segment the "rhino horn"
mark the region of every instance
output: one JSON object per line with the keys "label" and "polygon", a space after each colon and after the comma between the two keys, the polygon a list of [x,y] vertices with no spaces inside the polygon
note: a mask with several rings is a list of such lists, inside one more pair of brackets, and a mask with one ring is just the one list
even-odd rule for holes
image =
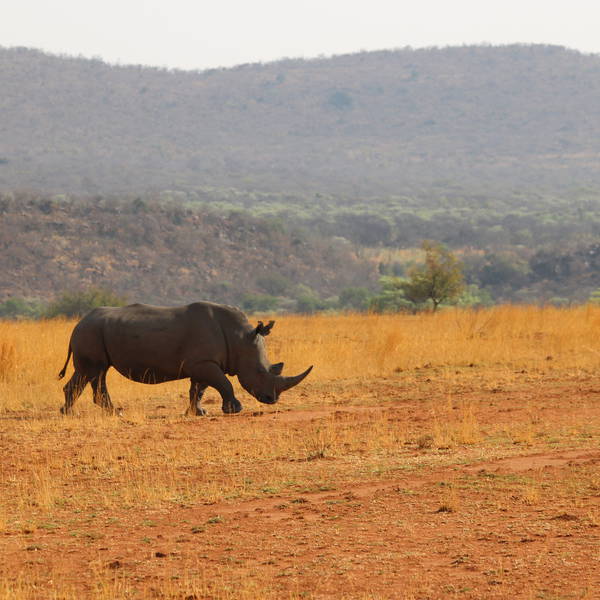
{"label": "rhino horn", "polygon": [[300,383],[311,371],[313,367],[311,365],[307,370],[300,374],[295,376],[280,376],[276,377],[276,381],[275,386],[278,394],[291,388]]}

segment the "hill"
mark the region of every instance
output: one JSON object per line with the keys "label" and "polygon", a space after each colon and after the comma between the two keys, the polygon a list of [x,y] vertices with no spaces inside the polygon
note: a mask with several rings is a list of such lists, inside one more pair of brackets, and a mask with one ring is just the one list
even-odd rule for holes
{"label": "hill", "polygon": [[80,199],[58,202],[51,198],[21,195],[0,197],[0,245],[3,257],[0,272],[0,301],[13,297],[33,297],[47,299],[67,291],[102,286],[136,301],[164,304],[175,304],[204,299],[240,304],[252,309],[262,297],[279,297],[279,307],[295,308],[294,300],[312,295],[325,298],[348,286],[372,284],[377,281],[376,265],[368,260],[357,257],[348,243],[329,239],[318,239],[304,231],[286,227],[278,221],[254,218],[240,213],[219,214],[209,211],[193,211],[159,203],[106,201]]}
{"label": "hill", "polygon": [[27,189],[58,193],[111,193],[176,190],[203,195],[215,188],[296,194],[318,205],[317,192],[348,198],[399,195],[445,196],[466,193],[505,194],[520,190],[567,190],[584,186],[600,187],[600,57],[551,46],[514,45],[369,52],[312,60],[290,60],[199,72],[172,71],[138,66],[114,66],[95,60],[49,55],[28,48],[0,49],[1,120],[0,125],[0,189]]}
{"label": "hill", "polygon": [[[276,310],[309,312],[325,308],[364,308],[377,293],[380,275],[406,275],[409,266],[423,259],[415,249],[368,248],[333,235],[327,235],[281,219],[252,216],[242,211],[220,211],[197,207],[191,209],[155,198],[115,199],[76,197],[61,199],[51,196],[14,193],[0,195],[0,316],[38,314],[44,304],[66,292],[103,288],[133,301],[172,305],[202,299],[236,304],[251,312]],[[517,227],[527,224],[514,221],[504,222],[504,230],[473,230],[469,235],[479,235],[491,243],[486,251],[469,246],[457,251],[470,290],[463,302],[476,304],[494,301],[559,303],[584,302],[600,288],[600,245],[597,232],[573,228],[573,223],[545,232],[561,238],[561,244],[544,244],[536,248],[517,243],[528,232]],[[412,226],[422,233],[443,230],[443,220],[432,220],[427,229],[420,229],[425,224],[412,221]],[[503,245],[498,237],[511,229],[516,238]]]}

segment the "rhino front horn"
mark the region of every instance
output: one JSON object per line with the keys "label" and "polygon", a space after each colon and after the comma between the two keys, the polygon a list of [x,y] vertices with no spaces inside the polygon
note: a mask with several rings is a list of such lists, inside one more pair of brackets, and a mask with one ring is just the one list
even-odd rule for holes
{"label": "rhino front horn", "polygon": [[296,376],[289,376],[291,377],[281,376],[277,377],[276,385],[276,389],[278,394],[291,388],[300,383],[312,370],[313,366],[311,366],[304,372]]}

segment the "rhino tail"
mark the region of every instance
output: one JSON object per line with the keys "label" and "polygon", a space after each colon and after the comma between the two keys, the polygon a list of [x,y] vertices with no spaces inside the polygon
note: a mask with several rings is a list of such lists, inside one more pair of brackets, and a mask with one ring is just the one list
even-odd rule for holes
{"label": "rhino tail", "polygon": [[69,344],[68,353],[67,358],[63,367],[61,371],[59,372],[58,377],[59,380],[63,378],[65,375],[66,371],[72,352],[71,344]]}

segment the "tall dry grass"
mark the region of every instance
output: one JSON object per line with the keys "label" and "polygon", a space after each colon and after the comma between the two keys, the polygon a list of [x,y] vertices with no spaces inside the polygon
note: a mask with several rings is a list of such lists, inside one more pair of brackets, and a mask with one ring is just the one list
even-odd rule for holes
{"label": "tall dry grass", "polygon": [[[456,369],[474,366],[507,371],[525,369],[531,374],[542,374],[553,370],[594,371],[600,362],[600,307],[588,305],[569,309],[526,306],[502,306],[484,310],[448,310],[433,314],[280,316],[267,344],[269,357],[274,362],[282,360],[286,362],[286,373],[298,373],[311,363],[316,367],[305,384],[316,385],[343,379],[387,377],[426,368],[438,368],[438,377],[452,377]],[[37,412],[59,407],[62,401],[62,384],[56,379],[66,355],[69,337],[75,322],[57,320],[33,322],[0,322],[0,411],[27,410]],[[143,413],[143,399],[154,396],[187,395],[187,382],[178,382],[150,387],[132,383],[111,371],[108,380],[111,394],[118,404],[128,405]]]}
{"label": "tall dry grass", "polygon": [[600,307],[587,305],[568,309],[527,306],[501,306],[484,310],[457,309],[425,314],[364,315],[360,314],[280,317],[270,347],[277,360],[286,360],[293,370],[302,368],[309,361],[317,366],[312,379],[323,381],[346,378],[388,376],[394,373],[424,367],[466,367],[471,365],[502,368],[553,369],[595,369],[600,361]]}

